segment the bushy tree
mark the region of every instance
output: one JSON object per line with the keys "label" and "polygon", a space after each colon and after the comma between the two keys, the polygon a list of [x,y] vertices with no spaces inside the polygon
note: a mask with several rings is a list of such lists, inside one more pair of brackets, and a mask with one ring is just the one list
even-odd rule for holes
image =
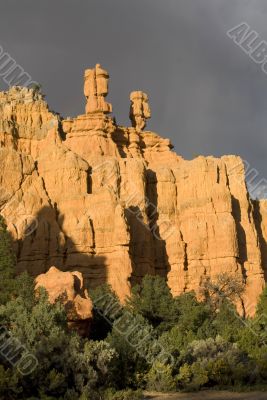
{"label": "bushy tree", "polygon": [[[16,381],[16,386],[11,388],[6,385],[5,389],[6,395],[14,398],[25,398],[32,396],[43,398],[86,399],[90,399],[97,394],[98,389],[112,384],[113,365],[117,357],[116,351],[106,342],[95,342],[82,339],[77,335],[68,331],[65,310],[59,301],[54,304],[49,303],[45,290],[41,289],[37,297],[32,291],[32,298],[19,296],[0,307],[0,318],[2,325],[7,326],[11,333],[38,361],[34,370],[26,376],[19,374],[17,370],[13,369],[13,381]],[[16,393],[19,387],[21,392],[18,397]],[[6,374],[9,368],[4,368]]]}
{"label": "bushy tree", "polygon": [[132,387],[136,388],[141,385],[141,387],[144,385],[145,377],[150,365],[153,363],[157,356],[160,349],[155,346],[157,343],[157,338],[152,326],[139,314],[132,314],[129,310],[125,309],[119,318],[113,322],[112,330],[107,339],[111,346],[115,349],[118,354],[119,358],[118,366],[119,370],[117,382],[118,387]]}
{"label": "bushy tree", "polygon": [[190,340],[194,336],[200,339],[210,337],[215,333],[212,327],[211,322],[213,318],[213,314],[211,309],[209,305],[204,302],[198,301],[194,292],[189,292],[181,295],[175,298],[175,306],[176,312],[178,316],[177,321],[177,325],[184,336],[185,343],[188,343],[187,336],[188,334]]}
{"label": "bushy tree", "polygon": [[1,276],[0,283],[0,304],[4,304],[12,298],[13,293],[15,289],[15,270],[16,258],[13,251],[12,246],[12,241],[10,235],[8,231],[3,217],[0,214],[0,278]]}
{"label": "bushy tree", "polygon": [[220,273],[214,279],[209,278],[205,279],[202,284],[201,290],[202,294],[207,302],[215,309],[213,310],[218,310],[222,302],[229,301],[233,303],[238,300],[239,300],[245,288],[244,283],[240,278],[234,276],[227,273]]}
{"label": "bushy tree", "polygon": [[135,391],[131,389],[121,390],[116,390],[113,388],[106,390],[103,395],[103,400],[143,400],[144,398],[142,391],[140,390]]}
{"label": "bushy tree", "polygon": [[260,315],[262,318],[262,322],[267,325],[267,285],[266,285],[260,296],[257,306],[256,314],[259,319]]}
{"label": "bushy tree", "polygon": [[113,290],[109,284],[99,285],[95,290],[90,290],[90,296],[92,300],[94,305],[93,314],[93,321],[90,334],[90,337],[95,340],[102,340],[106,338],[112,329],[112,325],[114,320],[119,318],[122,314],[124,308],[121,304],[116,294]]}
{"label": "bushy tree", "polygon": [[160,362],[155,362],[152,367],[149,371],[146,376],[147,385],[147,389],[150,390],[161,392],[168,392],[175,391],[177,384],[176,386],[176,381],[174,377],[173,376],[173,371],[171,366],[167,364],[164,364]]}
{"label": "bushy tree", "polygon": [[166,351],[172,355],[175,361],[175,365],[177,365],[181,351],[185,349],[188,344],[194,340],[207,338],[216,335],[216,329],[212,324],[214,316],[209,306],[202,302],[199,302],[193,292],[188,292],[177,297],[173,300],[175,304],[173,308],[176,312],[176,324],[170,329],[162,334],[159,340],[161,344],[166,350]]}
{"label": "bushy tree", "polygon": [[169,288],[164,278],[157,276],[152,276],[146,275],[143,279],[140,285],[137,285],[133,287],[131,296],[128,301],[128,305],[135,313],[139,313],[141,315],[155,328],[157,328],[162,331],[166,329],[174,323],[176,316],[173,299]]}
{"label": "bushy tree", "polygon": [[238,384],[244,384],[252,379],[255,368],[255,364],[251,361],[247,354],[238,348],[237,344],[229,343],[218,335],[215,339],[211,338],[205,340],[193,341],[189,345],[181,358],[181,367],[177,378],[181,387],[193,390],[199,389],[207,384],[212,385],[217,385],[226,386]]}
{"label": "bushy tree", "polygon": [[[0,307],[0,324],[24,346],[22,352],[26,351],[36,357],[38,363],[29,375],[23,375],[4,358],[0,359],[0,398],[8,399],[49,400],[138,400],[142,396],[138,388],[148,388],[152,390],[169,391],[178,389],[197,390],[203,387],[243,385],[266,381],[267,377],[267,289],[261,295],[255,317],[246,319],[239,317],[234,306],[228,298],[234,299],[237,294],[228,279],[220,279],[209,293],[206,302],[198,300],[193,291],[173,298],[165,280],[159,277],[146,276],[140,285],[133,288],[133,294],[123,306],[109,285],[104,285],[90,292],[94,305],[94,319],[91,340],[84,339],[69,330],[65,310],[60,299],[54,304],[49,303],[47,294],[43,288],[35,293],[33,280],[26,273],[15,278],[11,243],[3,219],[0,231],[3,237],[0,247],[1,272],[5,280]],[[211,290],[211,285],[205,288]]]}
{"label": "bushy tree", "polygon": [[215,314],[212,324],[213,328],[217,335],[219,335],[228,341],[235,343],[234,342],[238,341],[239,336],[241,331],[244,327],[245,320],[238,313],[234,304],[229,301],[225,299],[219,306],[218,310]]}
{"label": "bushy tree", "polygon": [[267,289],[265,288],[261,295],[259,299],[255,316],[252,318],[248,318],[243,321],[243,327],[238,332],[238,343],[239,347],[246,351],[249,355],[255,362],[257,366],[258,375],[257,378],[260,381],[267,381]]}

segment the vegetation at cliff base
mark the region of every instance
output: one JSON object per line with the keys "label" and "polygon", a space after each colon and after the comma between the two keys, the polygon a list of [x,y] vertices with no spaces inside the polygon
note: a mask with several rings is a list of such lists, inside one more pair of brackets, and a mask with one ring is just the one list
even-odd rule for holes
{"label": "vegetation at cliff base", "polygon": [[44,289],[39,289],[38,296],[34,291],[34,280],[26,274],[15,277],[15,260],[10,239],[3,218],[0,222],[0,360],[0,399],[55,400],[137,400],[143,398],[142,390],[160,391],[199,390],[203,388],[237,388],[265,384],[267,379],[267,288],[263,291],[258,304],[256,315],[252,318],[240,317],[233,303],[242,293],[242,287],[226,276],[218,276],[217,281],[206,283],[203,287],[203,300],[199,300],[192,291],[176,297],[172,296],[165,280],[157,276],[146,276],[141,283],[133,288],[132,294],[125,305],[121,305],[116,295],[107,284],[90,293],[94,303],[94,320],[87,337],[82,337],[68,328],[65,310],[59,298],[53,305],[48,302],[48,296]]}

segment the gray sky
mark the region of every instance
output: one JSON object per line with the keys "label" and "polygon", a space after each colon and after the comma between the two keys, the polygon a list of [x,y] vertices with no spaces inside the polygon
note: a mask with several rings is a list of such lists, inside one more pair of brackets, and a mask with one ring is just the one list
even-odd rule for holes
{"label": "gray sky", "polygon": [[[239,154],[260,172],[260,176],[267,179],[267,75],[263,73],[260,66],[252,61],[226,34],[227,30],[245,21],[267,42],[267,0],[63,0],[0,0],[0,45],[37,81],[41,83],[50,107],[64,116],[74,116],[84,112],[83,81],[83,70],[100,62],[110,73],[110,93],[108,99],[113,105],[114,113],[118,123],[128,125],[129,93],[133,90],[143,90],[149,94],[152,116],[148,128],[166,137],[170,137],[178,154],[190,159],[199,154],[219,156],[225,154]],[[0,81],[1,91],[6,86]]]}

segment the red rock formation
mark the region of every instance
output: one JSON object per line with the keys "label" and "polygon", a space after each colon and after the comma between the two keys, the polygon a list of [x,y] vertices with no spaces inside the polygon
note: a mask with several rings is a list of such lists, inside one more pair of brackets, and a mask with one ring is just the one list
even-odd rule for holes
{"label": "red rock formation", "polygon": [[132,126],[136,129],[136,131],[140,133],[145,127],[146,125],[146,120],[151,117],[151,113],[148,101],[148,98],[147,94],[141,91],[135,91],[130,94],[131,105],[130,106],[130,111],[129,116],[132,122]]}
{"label": "red rock formation", "polygon": [[101,89],[94,92],[85,87],[87,102],[92,94],[98,105],[95,110],[87,109],[87,113],[76,118],[63,120],[51,112],[41,96],[28,89],[14,88],[0,94],[0,183],[0,211],[6,219],[15,241],[18,260],[18,271],[28,269],[34,276],[45,272],[53,265],[63,271],[78,271],[82,273],[86,284],[92,287],[104,282],[109,282],[122,300],[129,294],[130,286],[146,274],[159,274],[167,277],[172,293],[176,295],[186,290],[198,290],[205,277],[214,277],[221,272],[227,272],[243,279],[246,287],[243,304],[249,314],[254,312],[256,302],[265,282],[264,276],[267,260],[265,223],[267,215],[262,202],[251,201],[245,184],[244,167],[240,158],[235,156],[225,156],[221,158],[201,157],[188,161],[173,153],[170,141],[152,132],[129,127],[118,126],[108,114],[111,108],[107,109],[103,102],[107,93],[106,76],[102,76]]}
{"label": "red rock formation", "polygon": [[57,299],[61,298],[65,306],[69,325],[75,329],[80,333],[86,335],[88,332],[92,318],[93,305],[90,299],[87,291],[84,287],[82,274],[76,271],[72,272],[62,272],[55,267],[51,267],[48,272],[39,275],[36,279],[36,290],[41,287],[45,288],[48,294],[49,302],[54,303]]}

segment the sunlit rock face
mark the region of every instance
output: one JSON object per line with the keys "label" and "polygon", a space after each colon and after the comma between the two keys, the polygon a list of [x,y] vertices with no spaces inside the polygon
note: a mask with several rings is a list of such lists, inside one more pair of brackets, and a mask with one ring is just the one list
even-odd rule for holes
{"label": "sunlit rock face", "polygon": [[264,201],[251,201],[246,187],[243,162],[236,156],[226,156],[219,158],[200,156],[188,162],[175,153],[169,140],[145,129],[146,118],[151,117],[147,94],[137,90],[131,95],[130,114],[132,127],[119,126],[111,115],[112,105],[106,101],[108,90],[108,73],[98,65],[85,73],[85,86],[86,106],[84,115],[62,120],[59,115],[51,111],[40,93],[30,89],[16,87],[0,94],[0,212],[6,219],[16,250],[18,272],[25,270],[36,276],[48,271],[52,265],[63,271],[78,271],[82,273],[85,285],[91,288],[108,281],[122,300],[130,293],[131,286],[147,274],[157,274],[166,277],[173,294],[177,295],[185,291],[194,290],[198,293],[203,280],[226,272],[244,281],[246,289],[238,309],[245,309],[248,314],[254,314],[257,299],[264,285],[267,259],[267,206]]}
{"label": "sunlit rock face", "polygon": [[88,335],[93,316],[93,304],[89,296],[88,291],[84,288],[84,284],[82,274],[76,271],[70,272],[63,272],[52,266],[46,273],[38,275],[35,280],[35,284],[36,296],[39,296],[39,289],[44,288],[48,294],[48,299],[52,304],[59,300],[64,304],[66,312],[68,323],[70,327],[75,329],[82,335]]}

